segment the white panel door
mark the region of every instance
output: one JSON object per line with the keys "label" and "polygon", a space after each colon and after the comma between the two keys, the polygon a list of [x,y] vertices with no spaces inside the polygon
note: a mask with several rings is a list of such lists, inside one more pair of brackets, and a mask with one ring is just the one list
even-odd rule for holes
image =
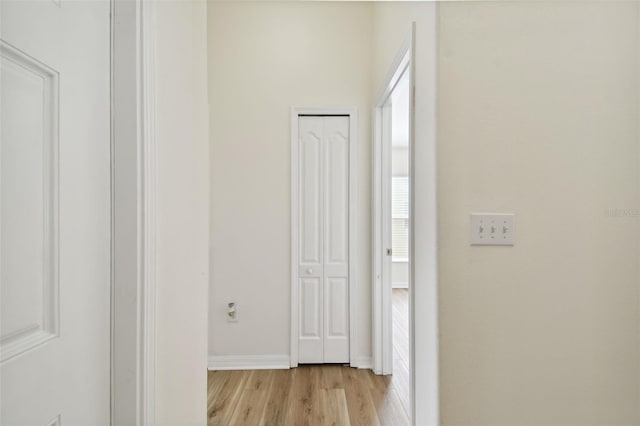
{"label": "white panel door", "polygon": [[109,78],[110,6],[108,1],[0,1],[0,304],[0,423],[4,426],[109,425],[110,367],[110,86]]}
{"label": "white panel door", "polygon": [[324,208],[325,214],[324,231],[324,363],[349,363],[349,277],[348,248],[349,204],[349,118],[342,116],[338,117],[324,117],[324,150],[325,154],[324,171],[325,192],[324,197]]}
{"label": "white panel door", "polygon": [[349,261],[348,257],[349,213],[349,118],[345,116],[324,117],[304,116],[299,118],[299,222],[300,226],[299,255],[299,306],[300,318],[299,331],[299,363],[349,363]]}
{"label": "white panel door", "polygon": [[324,135],[323,121],[314,117],[299,117],[299,150],[300,158],[299,165],[300,169],[299,176],[299,222],[300,226],[299,263],[299,277],[300,319],[299,330],[300,334],[299,355],[300,362],[311,363],[323,363],[323,357],[323,274],[323,231],[324,201],[323,197],[324,185],[323,179]]}

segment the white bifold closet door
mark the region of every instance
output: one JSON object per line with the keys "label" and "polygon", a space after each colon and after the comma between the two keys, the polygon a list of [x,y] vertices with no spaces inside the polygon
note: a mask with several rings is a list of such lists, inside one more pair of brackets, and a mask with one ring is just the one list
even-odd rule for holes
{"label": "white bifold closet door", "polygon": [[298,246],[299,254],[299,363],[349,363],[349,357],[349,213],[349,116],[299,116],[299,124],[299,242]]}

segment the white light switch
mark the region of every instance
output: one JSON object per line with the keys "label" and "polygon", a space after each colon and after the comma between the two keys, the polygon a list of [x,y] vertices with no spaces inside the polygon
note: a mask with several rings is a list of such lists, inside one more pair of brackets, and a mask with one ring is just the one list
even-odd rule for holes
{"label": "white light switch", "polygon": [[514,245],[514,235],[515,231],[514,222],[514,214],[502,213],[471,213],[471,245]]}

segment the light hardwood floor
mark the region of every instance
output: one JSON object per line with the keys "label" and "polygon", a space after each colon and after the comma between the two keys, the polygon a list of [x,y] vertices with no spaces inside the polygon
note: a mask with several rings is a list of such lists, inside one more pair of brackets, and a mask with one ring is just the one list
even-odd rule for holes
{"label": "light hardwood floor", "polygon": [[393,329],[392,328],[393,337],[393,373],[391,382],[396,390],[404,409],[408,414],[410,411],[410,400],[409,349],[409,320],[408,289],[392,289]]}
{"label": "light hardwood floor", "polygon": [[380,425],[401,426],[409,424],[408,414],[409,404],[408,344],[408,301],[406,290],[393,290],[394,376],[376,376],[369,370],[361,370],[339,365],[305,365],[289,370],[216,371],[208,373],[208,426],[223,425],[271,425],[276,426],[297,425]]}

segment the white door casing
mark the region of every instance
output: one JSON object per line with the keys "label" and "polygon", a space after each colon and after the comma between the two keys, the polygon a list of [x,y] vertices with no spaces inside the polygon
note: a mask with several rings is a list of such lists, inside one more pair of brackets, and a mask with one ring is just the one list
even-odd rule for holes
{"label": "white door casing", "polygon": [[[372,306],[373,320],[373,369],[375,374],[383,374],[383,364],[390,362],[388,357],[384,360],[384,346],[388,352],[392,344],[390,334],[382,328],[383,314],[391,303],[390,294],[382,285],[383,243],[382,213],[384,204],[382,186],[383,109],[388,97],[404,69],[408,67],[410,79],[410,218],[409,250],[410,254],[410,338],[411,422],[415,425],[439,425],[438,346],[438,302],[437,244],[436,143],[437,57],[436,4],[430,3],[426,6],[427,14],[423,24],[417,30],[415,21],[411,23],[409,35],[398,53],[378,95],[373,110],[373,179],[372,192],[373,288]],[[416,38],[420,43],[420,48],[416,49]]]}
{"label": "white door casing", "polygon": [[355,110],[326,111],[293,109],[292,118],[292,311],[291,367],[300,363],[353,363],[355,329],[353,319],[355,308],[354,292],[355,274],[353,265],[355,254],[353,225],[353,170]]}
{"label": "white door casing", "polygon": [[[410,127],[413,125],[413,88],[412,57],[414,30],[413,29],[398,53],[377,98],[373,113],[374,131],[373,180],[372,191],[373,257],[372,261],[374,282],[372,302],[373,346],[373,370],[375,374],[392,374],[393,360],[392,317],[392,305],[391,301],[392,285],[391,271],[392,267],[392,258],[386,251],[392,246],[391,229],[391,184],[392,174],[391,167],[392,149],[391,145],[392,131],[391,127],[392,113],[391,95],[396,86],[405,73],[409,73],[410,87]],[[412,255],[413,228],[412,224],[413,218],[410,214],[409,247],[410,266]],[[413,304],[410,302],[410,347],[413,348],[413,324],[412,320]],[[410,128],[409,144],[410,150],[410,173],[413,168],[411,163],[413,144],[413,132]],[[409,282],[409,298],[413,301],[412,277],[410,273]],[[414,186],[410,176],[410,189]]]}
{"label": "white door casing", "polygon": [[83,2],[47,1],[0,2],[1,78],[0,108],[1,206],[0,225],[1,252],[0,297],[2,301],[0,351],[1,425],[108,425],[110,421],[110,136],[110,5],[108,1]]}
{"label": "white door casing", "polygon": [[112,14],[112,205],[113,212],[112,241],[113,258],[112,301],[112,385],[111,416],[113,425],[154,425],[156,417],[156,243],[157,177],[156,118],[156,73],[157,5],[156,1],[136,0],[111,0]]}
{"label": "white door casing", "polygon": [[380,255],[382,266],[382,294],[386,303],[382,303],[382,313],[381,318],[382,334],[387,339],[382,348],[382,374],[393,374],[393,326],[391,297],[392,289],[392,252],[387,252],[393,247],[392,234],[392,198],[391,194],[392,164],[392,114],[393,106],[389,100],[381,109],[382,122],[381,126],[383,142],[382,147],[381,182],[382,190],[381,205],[382,231],[382,245]]}

